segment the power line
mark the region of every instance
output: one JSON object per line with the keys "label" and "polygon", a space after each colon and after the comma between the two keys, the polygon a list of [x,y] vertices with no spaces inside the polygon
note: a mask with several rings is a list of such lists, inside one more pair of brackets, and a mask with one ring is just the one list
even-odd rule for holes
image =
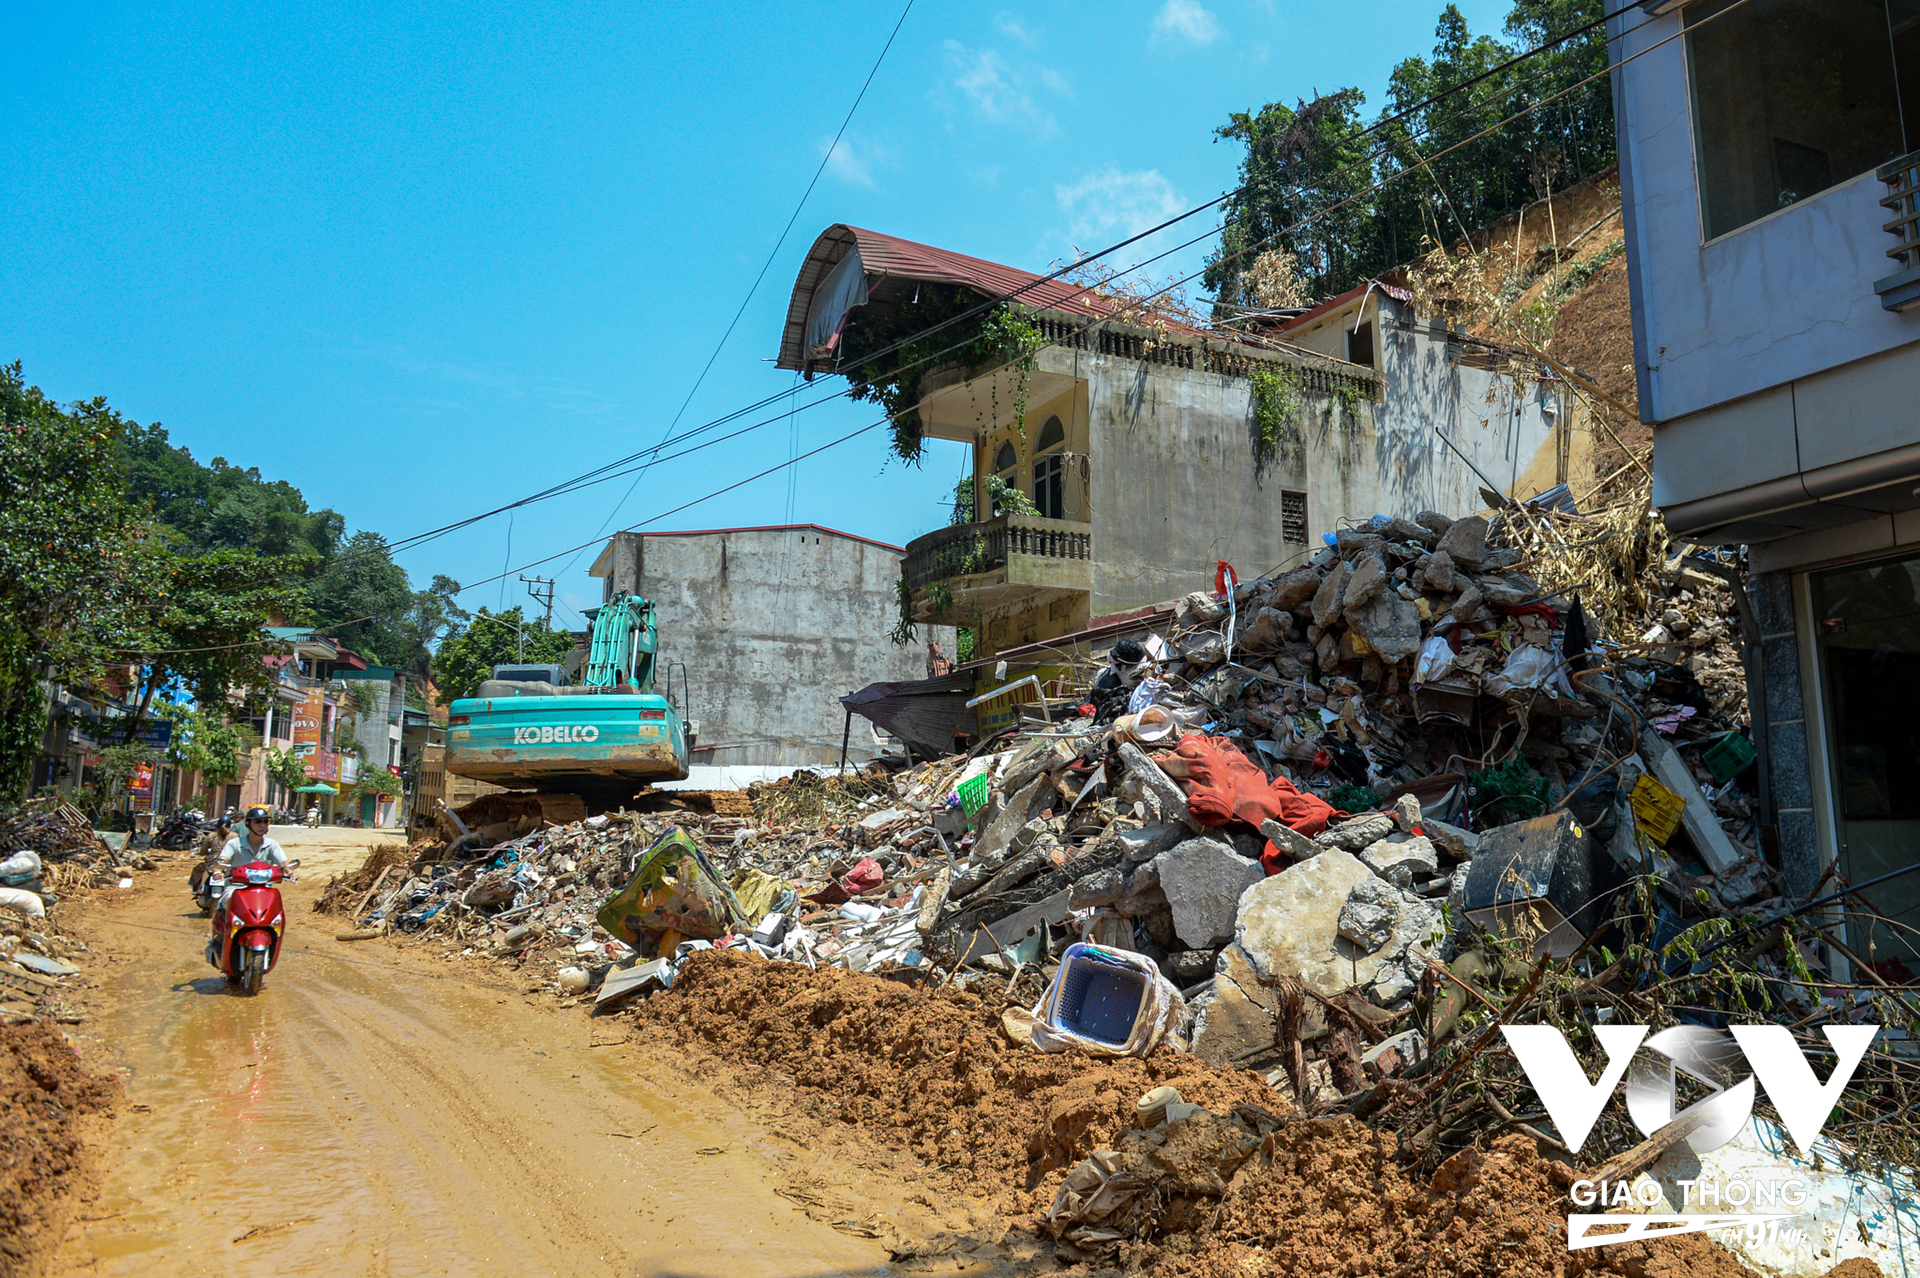
{"label": "power line", "polygon": [[[700,434],[762,408],[769,406],[794,392],[790,391],[777,392],[677,436],[670,435],[652,447],[617,459],[569,480],[565,480],[515,502],[403,540],[394,544],[396,550],[410,549],[425,542],[501,513],[506,513],[520,506],[577,490],[620,474],[633,473],[630,464],[645,458],[649,460],[638,468],[642,474],[655,462],[672,459],[659,457],[658,453],[668,445]],[[1095,253],[1084,255],[1073,262],[1001,295],[984,300],[975,306],[863,356],[835,370],[843,374],[885,357],[909,344],[976,317],[999,305],[1016,300],[1026,293],[1042,284],[1056,281],[1069,273],[1090,263],[1107,257],[1123,248],[1156,234],[1228,200],[1251,191],[1261,184],[1261,180],[1256,179],[1142,231]],[[1340,147],[1378,132],[1409,117],[1426,108],[1440,103],[1526,60],[1540,56],[1569,41],[1589,32],[1633,6],[1629,4],[1614,12],[1582,24],[1538,46],[1520,53],[1499,64],[1406,107],[1393,115],[1384,117],[1373,124],[1326,145],[1319,154],[1325,155]],[[1134,271],[1210,237],[1222,230],[1224,226],[1215,226],[1206,233],[1135,265],[1129,271]],[[1394,143],[1390,141],[1384,146],[1356,160],[1336,171],[1332,176],[1343,174],[1363,164],[1369,165],[1392,150]],[[794,411],[803,411],[846,396],[851,391],[840,391],[795,407],[790,405],[789,418]],[[1498,128],[1538,108],[1567,95],[1573,90],[1567,90],[1526,108],[1493,127]],[[948,348],[894,370],[898,372],[913,368],[949,353],[968,343],[956,343]],[[1424,134],[1463,118],[1467,112],[1462,111],[1424,127],[1419,133]],[[1318,219],[1309,217],[1280,233],[1286,234],[1301,228]],[[1413,172],[1429,165],[1436,154],[1401,172]],[[1399,174],[1397,173],[1381,183],[1377,183],[1357,195],[1365,195],[1379,189]],[[1322,216],[1352,202],[1355,195],[1321,212]],[[1524,87],[1541,79],[1548,72],[1543,72],[1514,87]],[[1626,35],[1658,19],[1650,18],[1621,34]],[[1573,86],[1577,90],[1598,76],[1590,76]],[[1466,140],[1470,142],[1486,135],[1493,129],[1487,129]],[[764,276],[767,266],[763,266],[760,277],[756,277],[755,288]],[[1082,289],[1082,296],[1094,291],[1090,284]],[[800,212],[798,208],[788,224],[788,231]],[[1461,143],[1438,154],[1444,155],[1458,149]],[[1197,272],[1179,282],[1185,283],[1202,273]],[[778,418],[770,418],[758,425],[769,424]],[[1270,236],[1260,244],[1270,243],[1276,236]],[[602,525],[601,533],[605,532],[605,523],[611,523],[611,517]],[[738,437],[743,431],[723,438]],[[627,500],[624,496],[615,511]],[[1234,254],[1223,260],[1230,260],[1240,254]],[[782,241],[788,232],[783,230]],[[684,451],[674,456],[687,455]],[[731,323],[727,332],[733,331]],[[815,181],[820,173],[816,170]],[[899,29],[896,23],[895,35]],[[687,405],[683,404],[682,413]],[[674,420],[679,420],[679,413]],[[826,164],[824,159],[821,168]],[[737,312],[735,322],[739,317]]]}
{"label": "power line", "polygon": [[[1714,21],[1746,5],[1751,0],[1734,0],[1731,4],[1711,15],[1637,52],[1601,71],[1585,77],[1562,90],[1527,106],[1490,126],[1440,151],[1425,157],[1411,167],[1399,170],[1361,190],[1229,255],[1221,260],[1231,260],[1261,248],[1284,235],[1289,234],[1325,217],[1342,207],[1386,187],[1395,181],[1404,180],[1424,169],[1430,169],[1434,162],[1574,92],[1604,75],[1609,75],[1613,69],[1659,48],[1707,23]],[[799,461],[890,423],[895,415],[889,416],[791,460],[714,491],[632,526],[636,528],[699,504],[792,465]],[[1149,301],[1198,277],[1202,272],[1195,272],[1172,282],[1139,300]],[[1105,320],[1091,320],[1069,333],[1043,343],[1039,349],[1076,337]],[[1147,259],[1133,269],[1137,270],[1208,237],[1203,235]],[[522,570],[544,563],[592,544],[588,542],[522,566]],[[987,371],[986,376],[1015,362],[1009,360]],[[1041,281],[1036,280],[1014,292],[1023,292]],[[473,585],[487,585],[494,578],[488,578]],[[1131,243],[1137,236],[1121,243]],[[1022,358],[1031,358],[1031,353]]]}
{"label": "power line", "polygon": [[[908,0],[895,25],[868,73],[859,91],[774,245],[685,399],[663,435],[661,445],[666,444],[710,371],[784,244],[812,192],[834,154],[912,8],[914,0]],[[637,487],[647,468],[643,465],[627,492],[615,506],[596,534],[596,538],[602,535]]]}

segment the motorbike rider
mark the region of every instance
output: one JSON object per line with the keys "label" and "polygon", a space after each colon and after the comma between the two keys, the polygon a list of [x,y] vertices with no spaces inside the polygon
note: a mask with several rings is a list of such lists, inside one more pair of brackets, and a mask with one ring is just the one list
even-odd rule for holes
{"label": "motorbike rider", "polygon": [[246,833],[233,835],[215,863],[225,870],[228,883],[213,913],[217,922],[213,936],[218,939],[217,920],[232,893],[241,885],[235,883],[232,871],[237,867],[256,862],[287,866],[289,859],[276,841],[269,836],[270,814],[266,808],[256,805],[245,812]]}
{"label": "motorbike rider", "polygon": [[197,893],[210,871],[233,837],[231,817],[223,815],[214,826],[203,835],[197,848],[200,858],[190,874],[190,886]]}

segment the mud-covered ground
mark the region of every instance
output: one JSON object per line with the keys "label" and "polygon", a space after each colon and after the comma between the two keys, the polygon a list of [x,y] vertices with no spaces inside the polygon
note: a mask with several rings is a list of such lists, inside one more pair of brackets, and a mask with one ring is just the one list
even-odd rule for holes
{"label": "mud-covered ground", "polygon": [[[302,849],[301,881],[289,888],[287,950],[257,997],[233,993],[200,954],[207,925],[174,875],[143,875],[136,889],[87,901],[73,923],[92,947],[88,1020],[75,1033],[84,1062],[123,1079],[125,1105],[66,1214],[65,1236],[37,1243],[23,1273],[181,1275],[261,1268],[288,1275],[821,1275],[886,1272],[889,1240],[913,1231],[899,1220],[892,1153],[873,1143],[796,1140],[751,1122],[688,1075],[634,1047],[617,1028],[566,1010],[491,964],[334,938],[335,928],[307,908],[330,873],[356,866],[367,849]],[[975,1224],[964,1212],[913,1207],[927,1227],[961,1235]]]}
{"label": "mud-covered ground", "polygon": [[[166,873],[77,905],[73,925],[90,944],[88,1015],[71,1046],[46,1023],[12,1028],[0,1056],[12,1145],[7,1264],[22,1274],[198,1274],[265,1265],[285,1274],[499,1274],[738,1275],[1136,1273],[1184,1278],[1392,1274],[1402,1278],[1513,1275],[1732,1278],[1748,1272],[1701,1236],[1567,1253],[1564,1197],[1525,1138],[1449,1162],[1430,1185],[1402,1175],[1387,1138],[1350,1119],[1303,1119],[1258,1077],[1166,1051],[1146,1060],[1043,1055],[1013,1042],[1001,1020],[1009,999],[722,954],[697,956],[673,990],[611,1017],[591,1018],[511,968],[448,948],[336,941],[333,921],[306,908],[330,874],[355,868],[366,849],[303,850],[303,882],[290,887],[288,949],[259,996],[235,994],[200,958],[205,922]],[[1150,1159],[1165,1174],[1131,1212],[1125,1241],[1084,1251],[1046,1234],[1043,1217],[1068,1171],[1097,1148]],[[1132,1123],[1138,1097],[1166,1083],[1213,1116],[1160,1143]]]}

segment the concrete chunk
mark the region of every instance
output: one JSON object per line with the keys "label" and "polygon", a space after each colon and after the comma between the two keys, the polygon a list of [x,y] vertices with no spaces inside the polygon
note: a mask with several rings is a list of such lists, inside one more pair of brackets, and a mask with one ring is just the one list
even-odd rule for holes
{"label": "concrete chunk", "polygon": [[1394,818],[1384,813],[1367,813],[1352,818],[1340,825],[1332,827],[1315,837],[1314,842],[1321,846],[1356,852],[1384,838],[1394,831]]}
{"label": "concrete chunk", "polygon": [[1322,850],[1322,845],[1274,819],[1268,819],[1261,822],[1260,830],[1274,845],[1281,852],[1298,860],[1316,855]]}
{"label": "concrete chunk", "polygon": [[1482,516],[1472,516],[1452,522],[1440,537],[1437,549],[1446,553],[1456,563],[1474,567],[1480,565],[1486,557],[1489,521]]}
{"label": "concrete chunk", "polygon": [[1421,640],[1421,621],[1418,605],[1395,592],[1383,591],[1362,605],[1348,609],[1345,615],[1351,633],[1365,640],[1370,648],[1385,661],[1394,662],[1411,656],[1418,652]]}
{"label": "concrete chunk", "polygon": [[1269,601],[1270,606],[1283,609],[1292,609],[1314,598],[1322,583],[1322,572],[1310,566],[1293,570],[1276,579]]}
{"label": "concrete chunk", "polygon": [[1350,619],[1361,607],[1378,595],[1387,584],[1388,576],[1384,563],[1378,555],[1363,555],[1356,562],[1346,584],[1341,603],[1342,609]]}
{"label": "concrete chunk", "polygon": [[1368,955],[1383,948],[1392,937],[1401,912],[1400,894],[1393,886],[1378,878],[1361,881],[1354,887],[1340,913],[1336,925],[1338,935],[1352,942]]}
{"label": "concrete chunk", "polygon": [[1428,936],[1438,928],[1439,907],[1401,893],[1399,915],[1390,938],[1372,954],[1339,934],[1339,918],[1355,888],[1363,882],[1380,882],[1356,857],[1338,849],[1329,849],[1255,885],[1242,897],[1235,944],[1259,979],[1294,978],[1328,998],[1355,987],[1368,988],[1386,974],[1396,986],[1404,978],[1407,962],[1420,963]]}
{"label": "concrete chunk", "polygon": [[1360,853],[1360,860],[1382,878],[1397,887],[1408,887],[1417,879],[1425,879],[1438,871],[1438,856],[1432,843],[1427,837],[1396,833],[1371,844]]}
{"label": "concrete chunk", "polygon": [[1209,837],[1185,841],[1154,859],[1160,886],[1172,909],[1175,934],[1189,949],[1217,948],[1233,936],[1239,899],[1246,889],[1266,876],[1258,863],[1244,859],[1225,844]]}
{"label": "concrete chunk", "polygon": [[1321,583],[1312,601],[1312,621],[1323,629],[1339,614],[1342,604],[1342,598],[1346,583],[1351,574],[1351,568],[1342,560],[1334,566]]}

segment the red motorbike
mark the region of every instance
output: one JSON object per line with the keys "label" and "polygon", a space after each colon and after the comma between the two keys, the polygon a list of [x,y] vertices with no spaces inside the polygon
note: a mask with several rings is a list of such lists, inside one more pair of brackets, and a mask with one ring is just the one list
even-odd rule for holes
{"label": "red motorbike", "polygon": [[276,963],[286,919],[281,894],[277,886],[300,861],[294,860],[284,867],[258,861],[235,867],[230,873],[236,887],[228,894],[222,884],[213,884],[216,904],[213,919],[213,933],[207,944],[207,960],[225,975],[229,983],[243,988],[247,994],[257,993],[265,975]]}

